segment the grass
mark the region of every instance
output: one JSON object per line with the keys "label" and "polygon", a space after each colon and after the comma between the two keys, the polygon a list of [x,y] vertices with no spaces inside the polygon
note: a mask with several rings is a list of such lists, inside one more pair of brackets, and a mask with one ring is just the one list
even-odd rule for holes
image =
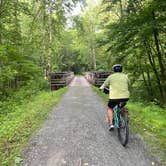
{"label": "grass", "polygon": [[[161,161],[166,164],[166,110],[160,107],[153,104],[147,104],[132,102],[128,102],[127,107],[129,111],[130,124],[130,128],[131,132],[140,134],[143,138],[143,139],[148,145],[150,147],[151,153],[152,156],[156,156],[156,154],[160,157]],[[93,88],[97,93],[97,94],[103,98],[105,102],[108,101],[108,95],[106,95],[98,90],[98,88],[94,87]]]}
{"label": "grass", "polygon": [[22,160],[21,155],[22,149],[25,147],[28,140],[34,131],[41,126],[42,122],[47,118],[49,113],[52,109],[53,106],[57,103],[58,103],[62,96],[67,90],[67,88],[64,88],[57,91],[51,92],[44,92],[46,91],[40,92],[40,93],[29,100],[25,101],[24,103],[20,105],[16,105],[12,112],[7,114],[1,114],[0,117],[0,165],[3,166],[14,166],[19,165]]}
{"label": "grass", "polygon": [[141,134],[143,136],[145,143],[146,141],[149,145],[151,150],[151,153],[154,157],[157,153],[159,157],[160,155],[162,160],[166,165],[166,122],[165,124],[166,116],[166,110],[163,109],[158,106],[152,104],[146,105],[142,103],[131,103],[129,102],[128,106],[127,106],[129,110],[131,125],[132,132]]}

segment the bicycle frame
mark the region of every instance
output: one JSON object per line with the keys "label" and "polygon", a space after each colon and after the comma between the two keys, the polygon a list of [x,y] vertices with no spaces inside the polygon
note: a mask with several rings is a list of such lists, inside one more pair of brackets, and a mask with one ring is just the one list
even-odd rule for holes
{"label": "bicycle frame", "polygon": [[118,116],[119,106],[117,105],[113,108],[114,116],[114,124],[118,129],[119,127],[119,120]]}
{"label": "bicycle frame", "polygon": [[[117,104],[113,109],[114,115],[113,113],[114,120],[114,124],[117,128],[121,127],[119,125],[119,114],[122,110],[123,111],[125,105],[127,105],[122,103],[122,105]],[[125,114],[129,111],[123,113],[125,113]],[[125,108],[125,110],[126,110],[126,109]]]}
{"label": "bicycle frame", "polygon": [[113,108],[114,116],[114,126],[117,128],[118,132],[118,136],[120,141],[123,146],[126,146],[127,142],[128,144],[129,134],[128,121],[128,117],[126,117],[126,109],[124,109],[125,104],[121,103],[123,104],[118,104]]}

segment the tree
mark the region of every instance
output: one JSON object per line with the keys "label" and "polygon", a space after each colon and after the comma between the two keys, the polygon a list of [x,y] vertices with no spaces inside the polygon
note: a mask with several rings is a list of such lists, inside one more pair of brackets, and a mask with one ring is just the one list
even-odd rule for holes
{"label": "tree", "polygon": [[[163,0],[157,1],[153,1],[129,0],[126,7],[122,5],[123,12],[120,12],[122,17],[118,17],[112,21],[109,20],[108,24],[106,26],[106,35],[108,39],[106,43],[102,43],[107,47],[107,51],[111,53],[110,59],[114,62],[112,63],[121,62],[125,64],[126,68],[130,69],[131,65],[130,63],[131,59],[134,64],[132,68],[132,73],[133,81],[142,79],[146,87],[149,98],[153,100],[155,98],[161,99],[166,105],[166,101],[165,94],[166,93],[165,86],[166,75],[165,70],[165,55],[164,51],[165,47],[164,29],[164,25],[166,24],[164,16],[165,14],[165,4]],[[107,10],[104,10],[104,12],[109,11],[111,14],[111,11],[118,7],[119,1],[113,1],[110,3],[105,1],[104,5],[107,5]],[[156,93],[156,86],[158,87],[158,91]],[[124,4],[125,4],[125,1],[120,1]],[[135,66],[137,66],[137,71]]]}
{"label": "tree", "polygon": [[1,0],[0,3],[0,70],[1,74],[0,83],[0,89],[2,93],[7,95],[10,91],[25,85],[31,80],[35,80],[39,77],[44,77],[48,64],[50,65],[48,72],[50,72],[54,69],[58,70],[62,64],[56,62],[57,59],[61,50],[59,48],[62,44],[62,34],[64,33],[66,20],[65,15],[65,10],[71,10],[74,4],[78,1],[76,0],[71,1],[67,0],[48,0],[34,1],[32,0],[28,1],[12,0],[14,1],[6,0]]}

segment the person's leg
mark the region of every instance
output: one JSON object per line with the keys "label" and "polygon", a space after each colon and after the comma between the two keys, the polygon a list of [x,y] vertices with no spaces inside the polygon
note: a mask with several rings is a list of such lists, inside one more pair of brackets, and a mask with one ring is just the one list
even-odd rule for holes
{"label": "person's leg", "polygon": [[109,128],[110,132],[113,128],[114,130],[113,119],[113,109],[116,104],[116,102],[112,100],[109,100],[108,104],[107,117],[108,115]]}
{"label": "person's leg", "polygon": [[109,124],[114,124],[112,123],[113,121],[113,109],[109,107],[108,106],[107,115]]}
{"label": "person's leg", "polygon": [[109,131],[110,131],[114,130],[113,119],[113,109],[109,107],[108,108],[108,114],[107,112],[109,123]]}

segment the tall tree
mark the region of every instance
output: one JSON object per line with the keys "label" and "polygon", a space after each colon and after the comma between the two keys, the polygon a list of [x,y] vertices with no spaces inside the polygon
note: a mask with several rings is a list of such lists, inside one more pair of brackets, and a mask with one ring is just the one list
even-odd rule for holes
{"label": "tall tree", "polygon": [[[164,18],[165,12],[165,4],[163,0],[158,1],[136,0],[130,0],[127,4],[125,0],[121,1],[117,0],[118,1],[107,2],[109,1],[103,1],[104,12],[108,12],[112,15],[111,19],[107,19],[106,30],[105,30],[108,41],[103,44],[107,47],[107,51],[111,53],[109,56],[112,63],[123,62],[128,69],[127,65],[131,64],[127,61],[135,57],[133,63],[137,66],[139,70],[132,69],[133,81],[136,75],[135,70],[137,73],[137,79],[140,80],[141,76],[144,82],[144,84],[147,88],[147,92],[152,100],[152,98],[149,88],[154,92],[153,98],[161,99],[165,105],[166,103],[166,95],[165,84],[166,80],[165,65],[165,54],[164,50],[165,46],[164,29],[166,23]],[[112,12],[119,8],[120,3],[120,9],[121,17],[113,15]],[[142,59],[141,63],[138,67],[137,63]],[[156,92],[156,84],[158,87],[158,92]],[[148,66],[149,68],[148,70],[143,66]],[[140,55],[144,53],[144,56]],[[153,87],[151,83],[151,82],[153,82]],[[160,95],[157,93],[160,92]]]}

